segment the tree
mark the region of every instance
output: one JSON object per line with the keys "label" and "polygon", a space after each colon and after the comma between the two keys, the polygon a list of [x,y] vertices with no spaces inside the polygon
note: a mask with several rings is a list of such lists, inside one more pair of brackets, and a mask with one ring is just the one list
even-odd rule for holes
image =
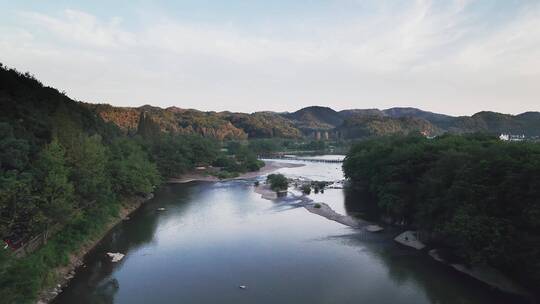
{"label": "tree", "polygon": [[82,134],[78,140],[78,144],[72,147],[69,153],[69,162],[72,168],[72,173],[71,175],[73,183],[77,186],[76,191],[81,199],[81,204],[86,205],[93,202],[108,200],[111,196],[111,181],[107,170],[108,158],[108,150],[102,143],[100,135],[87,136]]}
{"label": "tree", "polygon": [[26,229],[25,225],[35,208],[35,197],[31,194],[32,186],[32,175],[27,173],[20,174],[15,171],[0,172],[0,237],[11,233],[15,230],[20,229]]}
{"label": "tree", "polygon": [[309,184],[306,184],[302,185],[301,189],[303,194],[309,195],[311,192],[311,186]]}
{"label": "tree", "polygon": [[277,192],[279,191],[283,191],[288,189],[288,181],[286,177],[282,174],[269,174],[267,177],[267,183],[269,183],[272,190]]}
{"label": "tree", "polygon": [[66,166],[64,149],[57,140],[53,140],[40,154],[36,166],[37,186],[39,197],[37,205],[38,212],[34,220],[37,225],[44,228],[46,240],[50,227],[56,223],[65,223],[69,218],[74,209],[74,190],[73,185],[69,180],[70,169]]}
{"label": "tree", "polygon": [[138,144],[131,140],[125,139],[117,139],[111,146],[111,158],[109,163],[110,173],[114,181],[113,186],[115,192],[125,195],[131,195],[135,194],[148,193],[152,192],[154,188],[160,181],[160,176],[158,171],[156,165],[149,160],[147,155]]}
{"label": "tree", "polygon": [[431,140],[418,136],[396,136],[366,140],[354,146],[348,154],[343,165],[345,176],[350,180],[353,187],[364,191],[376,200],[379,213],[398,222],[407,224],[432,236],[432,241],[448,249],[457,258],[467,264],[486,264],[499,268],[525,285],[536,286],[540,283],[540,177],[540,144],[529,142],[514,143],[503,142],[491,136],[474,134],[465,136],[445,135]]}
{"label": "tree", "polygon": [[30,148],[27,141],[25,140],[15,138],[12,127],[6,123],[0,123],[0,169],[9,170],[22,170],[27,165],[28,161],[28,156]]}

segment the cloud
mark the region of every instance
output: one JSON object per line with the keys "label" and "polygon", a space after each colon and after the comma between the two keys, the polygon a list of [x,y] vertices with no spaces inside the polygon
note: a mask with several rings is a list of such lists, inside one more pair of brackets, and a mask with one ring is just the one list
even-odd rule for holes
{"label": "cloud", "polygon": [[206,109],[250,111],[267,109],[286,110],[315,103],[325,104],[339,108],[366,107],[382,107],[402,105],[420,106],[431,110],[457,114],[468,114],[483,109],[516,112],[528,109],[539,110],[537,102],[539,95],[533,84],[540,82],[540,5],[523,6],[495,26],[488,12],[474,10],[475,2],[460,0],[451,2],[416,1],[399,7],[383,1],[375,1],[373,14],[362,14],[361,18],[350,12],[343,18],[329,14],[326,22],[308,18],[255,24],[207,23],[181,20],[168,15],[140,18],[138,26],[127,26],[121,17],[104,18],[73,9],[67,9],[55,15],[31,11],[19,12],[19,22],[0,27],[0,53],[6,64],[34,72],[38,77],[80,99],[126,105],[150,103],[164,106],[173,105]]}
{"label": "cloud", "polygon": [[62,18],[51,17],[47,15],[35,12],[20,12],[20,18],[24,19],[47,31],[51,34],[62,40],[62,41],[83,46],[91,46],[101,48],[106,48],[126,46],[135,44],[135,34],[120,29],[121,21],[119,17],[113,18],[106,22],[102,22],[92,15],[84,12],[70,9],[63,10]]}

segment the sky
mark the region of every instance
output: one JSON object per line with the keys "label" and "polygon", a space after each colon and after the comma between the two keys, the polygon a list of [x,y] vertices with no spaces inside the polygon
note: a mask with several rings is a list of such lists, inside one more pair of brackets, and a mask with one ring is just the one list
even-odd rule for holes
{"label": "sky", "polygon": [[382,108],[410,106],[453,115],[469,115],[484,110],[515,114],[527,111],[540,111],[540,1],[489,0],[405,1],[370,0],[310,0],[146,1],[142,0],[90,1],[0,0],[0,63],[33,74],[46,85],[64,91],[74,100],[125,106],[153,105],[163,107],[173,106],[203,110],[252,112],[265,110],[292,111],[311,105],[329,106],[337,110],[356,108]]}

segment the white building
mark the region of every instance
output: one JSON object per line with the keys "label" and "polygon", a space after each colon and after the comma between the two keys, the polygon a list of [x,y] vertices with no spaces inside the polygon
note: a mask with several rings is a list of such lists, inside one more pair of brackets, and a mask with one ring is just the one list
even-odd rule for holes
{"label": "white building", "polygon": [[524,141],[525,139],[525,135],[521,134],[523,135],[504,134],[501,134],[499,137],[500,140],[505,141]]}

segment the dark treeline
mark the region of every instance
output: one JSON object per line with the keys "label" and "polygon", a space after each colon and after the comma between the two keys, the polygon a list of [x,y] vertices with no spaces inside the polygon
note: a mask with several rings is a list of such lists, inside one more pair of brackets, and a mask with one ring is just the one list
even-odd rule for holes
{"label": "dark treeline", "polygon": [[540,287],[540,144],[523,142],[517,143],[502,142],[495,138],[481,135],[459,136],[447,135],[430,140],[420,136],[392,137],[369,140],[355,145],[345,159],[343,166],[345,174],[355,188],[366,192],[375,199],[380,213],[398,223],[412,226],[432,236],[432,242],[444,247],[456,258],[469,265],[487,264],[498,268],[531,288]]}
{"label": "dark treeline", "polygon": [[336,140],[334,141],[306,139],[300,140],[295,140],[279,138],[271,138],[269,139],[251,139],[248,145],[250,150],[259,155],[266,155],[278,152],[306,152],[329,153],[341,153],[348,150],[351,144],[351,141]]}
{"label": "dark treeline", "polygon": [[[43,287],[54,283],[53,268],[67,263],[69,254],[77,249],[84,242],[100,235],[108,222],[117,215],[122,205],[129,204],[133,197],[147,195],[166,178],[180,175],[198,165],[209,165],[223,158],[219,142],[197,136],[172,136],[161,134],[143,134],[129,137],[124,135],[114,124],[105,122],[86,107],[53,88],[45,87],[29,73],[23,74],[0,65],[0,236],[8,246],[0,251],[0,297],[2,303],[21,303],[32,302]],[[36,236],[42,236],[45,245],[23,258],[13,257],[14,250]],[[239,169],[256,170],[262,166],[251,151],[239,154],[240,161],[232,161]]]}

